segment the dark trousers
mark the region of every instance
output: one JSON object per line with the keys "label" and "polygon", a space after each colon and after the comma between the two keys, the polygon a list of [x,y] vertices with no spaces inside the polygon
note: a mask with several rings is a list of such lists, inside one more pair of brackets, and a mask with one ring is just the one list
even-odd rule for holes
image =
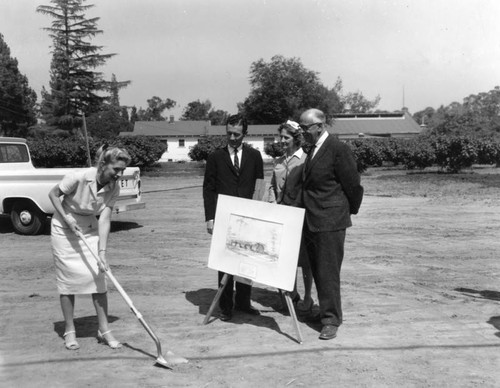
{"label": "dark trousers", "polygon": [[[234,283],[236,283],[235,304],[240,308],[245,309],[250,307],[251,285],[246,284],[238,282],[234,282],[233,276],[229,274],[228,280],[219,301],[219,306],[222,311],[227,312],[232,311],[233,307],[233,291]],[[222,279],[222,278],[225,273],[218,271],[219,287]]]}
{"label": "dark trousers", "polygon": [[304,236],[312,272],[318,295],[321,323],[324,325],[328,324],[338,326],[342,323],[342,313],[340,287],[340,272],[344,254],[345,230],[322,232],[311,232],[306,225],[304,228]]}

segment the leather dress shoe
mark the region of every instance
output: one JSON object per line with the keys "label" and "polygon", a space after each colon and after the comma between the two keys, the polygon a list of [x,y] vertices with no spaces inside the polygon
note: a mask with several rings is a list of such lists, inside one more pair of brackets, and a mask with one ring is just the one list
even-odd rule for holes
{"label": "leather dress shoe", "polygon": [[260,311],[250,305],[250,306],[245,307],[235,306],[235,310],[236,310],[247,313],[247,314],[252,315],[258,316],[260,315]]}
{"label": "leather dress shoe", "polygon": [[231,311],[222,311],[219,316],[219,319],[224,322],[229,321],[232,319],[232,315]]}
{"label": "leather dress shoe", "polygon": [[319,339],[325,340],[329,340],[335,338],[337,333],[338,328],[337,326],[329,325],[324,325],[322,329],[320,334]]}

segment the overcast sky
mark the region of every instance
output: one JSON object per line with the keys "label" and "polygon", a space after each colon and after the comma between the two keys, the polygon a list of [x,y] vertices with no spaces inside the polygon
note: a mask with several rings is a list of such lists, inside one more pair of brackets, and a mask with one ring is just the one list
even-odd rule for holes
{"label": "overcast sky", "polygon": [[[86,15],[101,17],[97,26],[105,32],[93,41],[104,46],[103,53],[118,53],[101,69],[108,79],[114,72],[119,80],[131,80],[132,84],[120,94],[121,104],[145,107],[147,99],[155,95],[176,100],[179,106],[171,112],[178,118],[186,104],[197,99],[211,99],[214,108],[235,112],[237,102],[243,101],[249,91],[248,75],[251,63],[261,58],[267,61],[275,54],[300,58],[307,68],[317,71],[325,86],[332,87],[338,77],[342,78],[345,91],[361,91],[367,98],[382,97],[378,108],[392,111],[402,108],[404,87],[406,105],[412,113],[430,106],[436,108],[462,99],[470,94],[488,91],[500,83],[500,0],[210,0],[89,0],[86,4],[96,4]],[[0,0],[0,30],[14,57],[18,59],[21,72],[27,75],[31,86],[39,93],[43,85],[48,86],[51,41],[42,28],[51,25],[50,17],[34,12],[39,4],[50,4],[48,0]]]}

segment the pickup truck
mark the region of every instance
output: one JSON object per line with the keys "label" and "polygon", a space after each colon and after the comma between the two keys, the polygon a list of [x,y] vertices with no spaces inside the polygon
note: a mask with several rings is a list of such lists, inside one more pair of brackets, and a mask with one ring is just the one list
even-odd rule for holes
{"label": "pickup truck", "polygon": [[[26,235],[32,235],[40,233],[45,223],[47,217],[53,214],[55,210],[48,196],[49,191],[67,174],[82,169],[76,168],[35,168],[32,163],[26,139],[9,137],[0,137],[0,215],[10,215],[15,232]],[[120,186],[120,194],[112,213],[120,213],[126,211],[144,208],[146,203],[141,202],[141,188],[140,171],[138,167],[128,167],[118,182]]]}

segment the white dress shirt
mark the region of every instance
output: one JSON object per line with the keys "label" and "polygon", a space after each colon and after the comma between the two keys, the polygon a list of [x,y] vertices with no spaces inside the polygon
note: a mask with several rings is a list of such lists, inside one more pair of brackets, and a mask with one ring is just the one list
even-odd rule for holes
{"label": "white dress shirt", "polygon": [[315,145],[314,151],[312,156],[311,159],[316,155],[319,149],[322,145],[328,136],[328,131],[327,133],[326,129],[317,141]]}

